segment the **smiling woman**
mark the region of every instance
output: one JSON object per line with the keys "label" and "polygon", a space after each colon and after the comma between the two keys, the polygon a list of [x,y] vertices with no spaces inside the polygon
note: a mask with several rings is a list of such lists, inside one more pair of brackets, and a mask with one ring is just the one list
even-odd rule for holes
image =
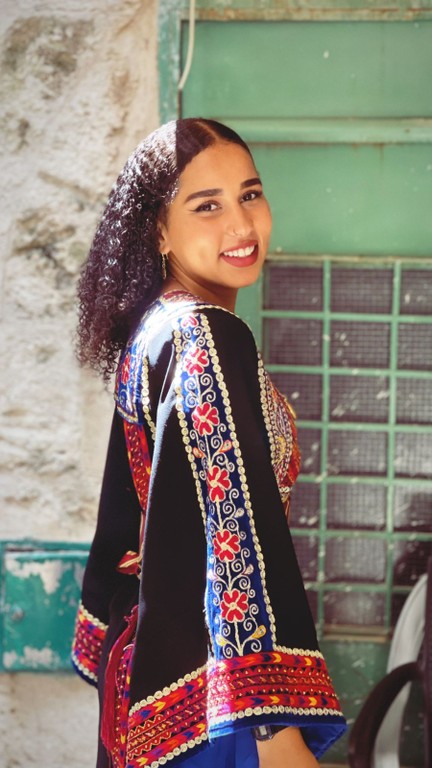
{"label": "smiling woman", "polygon": [[271,230],[271,214],[250,151],[237,134],[213,120],[185,119],[166,124],[149,136],[132,155],[114,187],[81,275],[78,358],[102,373],[106,379],[116,369],[115,408],[95,536],[86,569],[72,658],[78,673],[99,688],[102,714],[97,768],[181,765],[185,768],[315,768],[318,758],[344,730],[345,723],[317,640],[287,524],[290,493],[300,467],[293,411],[268,378],[249,328],[234,313],[237,290],[257,280],[266,255]]}

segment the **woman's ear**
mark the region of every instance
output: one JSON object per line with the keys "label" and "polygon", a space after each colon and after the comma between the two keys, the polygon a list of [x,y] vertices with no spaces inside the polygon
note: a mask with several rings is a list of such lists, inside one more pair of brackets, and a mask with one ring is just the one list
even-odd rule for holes
{"label": "woman's ear", "polygon": [[158,224],[158,239],[159,249],[160,253],[168,253],[170,250],[168,239],[167,227],[161,220]]}

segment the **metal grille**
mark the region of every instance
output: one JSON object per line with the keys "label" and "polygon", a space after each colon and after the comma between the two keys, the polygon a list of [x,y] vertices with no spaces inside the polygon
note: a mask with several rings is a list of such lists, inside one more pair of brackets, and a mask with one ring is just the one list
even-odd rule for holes
{"label": "metal grille", "polygon": [[267,262],[263,284],[263,348],[265,361],[276,385],[285,393],[297,412],[303,471],[293,493],[291,523],[298,556],[306,582],[311,606],[320,629],[344,629],[364,633],[366,628],[387,634],[397,618],[409,589],[425,569],[432,546],[432,264],[385,260],[361,265],[353,259],[338,260],[303,257],[299,264],[278,255]]}

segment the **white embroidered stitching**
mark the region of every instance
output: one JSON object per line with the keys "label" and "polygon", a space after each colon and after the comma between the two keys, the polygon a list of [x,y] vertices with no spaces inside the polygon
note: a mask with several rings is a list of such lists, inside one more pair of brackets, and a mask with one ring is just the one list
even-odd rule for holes
{"label": "white embroidered stitching", "polygon": [[[219,607],[222,618],[216,640],[226,658],[234,654],[244,655],[246,643],[251,643],[251,648],[255,653],[263,649],[259,639],[266,633],[266,625],[258,624],[256,618],[260,611],[255,601],[256,595],[249,577],[253,570],[249,550],[239,545],[245,534],[239,530],[238,517],[244,513],[237,500],[240,492],[231,484],[230,476],[233,472],[238,474],[260,576],[263,599],[273,644],[276,639],[275,621],[266,587],[264,560],[254,524],[253,514],[240,446],[236,434],[229,396],[219,362],[207,316],[195,313],[190,320],[192,330],[184,328],[183,333],[175,329],[174,338],[178,366],[176,386],[178,414],[183,438],[195,481],[203,520],[219,549],[212,554],[213,566],[210,576],[213,582],[213,603]],[[207,483],[209,497],[214,506],[216,517],[207,519],[206,505],[202,493],[202,483]],[[192,412],[194,427],[189,435],[185,412],[185,408]],[[218,390],[222,400],[224,412],[220,418],[215,404]],[[186,370],[188,374],[186,394],[182,392],[181,375]],[[238,624],[240,620],[247,634],[246,639],[240,640]],[[235,466],[226,454],[232,449],[236,459]],[[191,448],[191,436],[197,446]]]}

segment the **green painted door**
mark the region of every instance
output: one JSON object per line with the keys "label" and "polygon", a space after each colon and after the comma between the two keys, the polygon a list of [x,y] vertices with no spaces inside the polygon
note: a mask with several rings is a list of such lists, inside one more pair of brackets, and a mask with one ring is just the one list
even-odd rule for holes
{"label": "green painted door", "polygon": [[[251,2],[201,2],[197,3],[193,59],[189,77],[177,103],[174,85],[186,57],[189,29],[186,4],[167,20],[168,1],[161,5],[161,94],[163,119],[176,114],[210,116],[232,125],[250,143],[274,214],[274,228],[269,256],[261,282],[241,295],[239,309],[252,326],[274,380],[297,409],[303,467],[293,500],[292,531],[322,643],[348,716],[352,720],[373,683],[384,673],[391,631],[410,588],[425,569],[432,545],[432,16],[430,7],[413,13],[405,2],[392,12],[358,2],[345,3],[351,10],[340,10],[340,3],[306,3]],[[418,700],[413,703],[405,731],[403,749],[405,765],[422,765]],[[345,760],[346,742],[341,742],[326,758],[338,762]]]}

